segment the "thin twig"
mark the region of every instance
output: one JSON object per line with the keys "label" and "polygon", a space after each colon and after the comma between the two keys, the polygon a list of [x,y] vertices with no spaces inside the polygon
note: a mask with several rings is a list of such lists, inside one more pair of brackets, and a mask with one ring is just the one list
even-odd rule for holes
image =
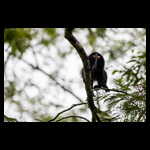
{"label": "thin twig", "polygon": [[102,88],[95,88],[93,89],[92,90],[92,91],[105,90],[106,89],[110,91],[118,92],[126,94],[128,94],[128,93],[120,90],[114,89]]}
{"label": "thin twig", "polygon": [[68,117],[64,117],[55,121],[56,122],[58,122],[64,119],[76,117],[77,118],[83,119],[87,121],[87,122],[91,122],[89,120],[83,117],[79,116],[66,116]]}
{"label": "thin twig", "polygon": [[37,67],[39,67],[39,65],[35,51],[33,47],[34,46],[30,46],[30,47],[32,50],[33,54],[36,64]]}
{"label": "thin twig", "polygon": [[84,105],[88,103],[77,103],[79,104],[75,104],[70,107],[69,108],[62,111],[57,114],[56,117],[55,117],[52,119],[47,122],[51,122],[57,119],[57,117],[61,115],[63,113],[68,111],[77,106]]}
{"label": "thin twig", "polygon": [[34,69],[36,69],[40,71],[46,75],[50,78],[58,85],[64,90],[71,94],[72,95],[76,98],[81,102],[83,101],[71,91],[70,90],[66,88],[62,85],[51,75],[47,73],[43,70],[37,66],[36,67],[25,60],[23,59],[21,59],[21,60],[30,66]]}

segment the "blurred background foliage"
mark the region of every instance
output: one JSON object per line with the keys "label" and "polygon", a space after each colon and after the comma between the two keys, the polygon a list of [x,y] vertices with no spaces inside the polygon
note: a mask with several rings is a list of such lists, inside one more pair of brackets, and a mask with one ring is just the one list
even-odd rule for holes
{"label": "blurred background foliage", "polygon": [[[69,107],[73,104],[81,102],[85,102],[86,97],[82,80],[79,74],[82,65],[79,57],[74,49],[64,37],[64,28],[4,28],[4,114],[5,112],[4,121],[47,121],[51,119],[61,111]],[[108,74],[108,87],[113,88],[127,92],[128,94],[117,93],[113,92],[106,93],[102,91],[97,92],[97,96],[94,101],[99,109],[99,115],[102,121],[107,122],[142,122],[146,121],[146,28],[74,28],[74,34],[79,41],[80,41],[88,55],[94,51],[101,53],[105,59],[105,68]],[[90,120],[91,115],[86,105],[70,110],[61,116],[77,115],[83,116]],[[74,117],[62,120],[68,122],[76,122],[85,121]]]}

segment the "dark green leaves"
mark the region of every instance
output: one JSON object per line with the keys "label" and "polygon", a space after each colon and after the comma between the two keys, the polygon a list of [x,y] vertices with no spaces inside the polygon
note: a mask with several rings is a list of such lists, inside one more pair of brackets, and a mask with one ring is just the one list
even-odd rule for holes
{"label": "dark green leaves", "polygon": [[118,70],[114,70],[112,73],[113,76],[117,71],[118,73]]}
{"label": "dark green leaves", "polygon": [[4,122],[18,122],[18,120],[14,118],[6,117],[8,116],[4,115]]}
{"label": "dark green leaves", "polygon": [[[117,89],[128,93],[129,94],[117,93],[112,92],[102,95],[101,95],[96,99],[99,101],[103,101],[107,106],[108,111],[109,109],[109,115],[113,116],[116,120],[126,122],[142,122],[146,121],[146,56],[144,50],[143,52],[141,51],[138,56],[133,56],[130,61],[126,63],[131,65],[126,65],[120,70],[114,70],[112,73],[113,76],[116,73],[120,74],[120,78],[114,80],[113,84],[115,85],[115,89]],[[119,112],[120,116],[117,113],[115,112]],[[106,117],[104,116],[100,116],[104,118]]]}
{"label": "dark green leaves", "polygon": [[8,42],[7,43],[11,46],[11,54],[14,56],[21,57],[26,50],[30,45],[30,40],[31,40],[33,35],[30,33],[31,29],[25,28],[5,28],[4,31],[4,43]]}

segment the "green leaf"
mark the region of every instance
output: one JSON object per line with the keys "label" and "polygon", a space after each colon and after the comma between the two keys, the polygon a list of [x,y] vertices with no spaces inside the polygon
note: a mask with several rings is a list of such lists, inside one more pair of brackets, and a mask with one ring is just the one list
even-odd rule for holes
{"label": "green leaf", "polygon": [[134,51],[135,50],[132,50],[132,54]]}
{"label": "green leaf", "polygon": [[134,59],[129,61],[126,63],[136,62],[138,60]]}
{"label": "green leaf", "polygon": [[118,73],[118,70],[114,70],[112,73],[112,75],[116,73],[117,71]]}
{"label": "green leaf", "polygon": [[17,119],[8,117],[5,115],[4,116],[4,122],[19,122]]}

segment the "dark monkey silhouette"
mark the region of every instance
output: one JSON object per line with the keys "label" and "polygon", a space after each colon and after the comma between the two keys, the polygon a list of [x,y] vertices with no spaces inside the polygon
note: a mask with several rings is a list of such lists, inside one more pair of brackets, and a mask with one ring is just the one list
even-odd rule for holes
{"label": "dark monkey silhouette", "polygon": [[[100,87],[108,88],[106,84],[107,80],[107,74],[105,70],[104,71],[104,66],[105,62],[103,56],[97,52],[93,52],[95,53],[91,53],[88,58],[89,58],[91,69],[91,79],[92,77],[91,84],[92,89],[93,87],[93,82],[96,81],[98,82],[98,85],[95,85],[94,88],[102,88]],[[81,75],[82,77],[84,82],[85,82],[84,71],[83,67],[81,71]],[[110,90],[106,89],[104,90],[107,92]]]}

